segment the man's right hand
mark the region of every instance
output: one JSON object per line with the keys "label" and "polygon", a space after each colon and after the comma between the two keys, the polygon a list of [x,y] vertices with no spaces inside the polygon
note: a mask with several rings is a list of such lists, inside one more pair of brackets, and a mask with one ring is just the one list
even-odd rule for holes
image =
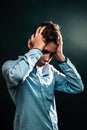
{"label": "man's right hand", "polygon": [[44,31],[45,26],[43,27],[39,26],[37,29],[35,34],[32,34],[31,38],[28,40],[28,47],[29,49],[36,48],[40,49],[42,51],[45,46],[46,45],[45,40],[42,35],[43,29]]}

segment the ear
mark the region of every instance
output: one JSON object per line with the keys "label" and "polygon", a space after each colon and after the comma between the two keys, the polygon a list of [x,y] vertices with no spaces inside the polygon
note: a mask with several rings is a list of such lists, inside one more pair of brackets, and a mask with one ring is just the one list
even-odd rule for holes
{"label": "ear", "polygon": [[28,42],[28,48],[31,49],[32,49],[33,45],[31,41],[31,39],[29,39]]}

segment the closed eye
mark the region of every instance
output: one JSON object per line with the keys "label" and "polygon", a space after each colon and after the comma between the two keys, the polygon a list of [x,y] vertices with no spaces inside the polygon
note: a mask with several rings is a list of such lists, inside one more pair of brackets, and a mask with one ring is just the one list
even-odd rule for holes
{"label": "closed eye", "polygon": [[48,54],[50,52],[47,50],[42,50],[43,55],[44,54]]}
{"label": "closed eye", "polygon": [[47,50],[44,49],[42,52],[44,54],[50,54],[51,58],[55,53],[56,52],[51,52]]}

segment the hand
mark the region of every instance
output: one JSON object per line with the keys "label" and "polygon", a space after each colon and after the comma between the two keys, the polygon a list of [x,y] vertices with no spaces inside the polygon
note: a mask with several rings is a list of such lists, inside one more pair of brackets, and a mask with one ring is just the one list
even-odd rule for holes
{"label": "hand", "polygon": [[56,55],[59,61],[62,62],[66,60],[64,55],[63,52],[63,39],[61,33],[59,33],[58,41],[58,45],[56,53]]}
{"label": "hand", "polygon": [[45,26],[43,27],[39,26],[41,27],[38,27],[35,34],[32,34],[31,38],[28,40],[28,48],[30,49],[35,48],[39,48],[37,49],[43,50],[43,49],[45,46],[46,45],[45,40],[42,35],[43,29],[44,31]]}

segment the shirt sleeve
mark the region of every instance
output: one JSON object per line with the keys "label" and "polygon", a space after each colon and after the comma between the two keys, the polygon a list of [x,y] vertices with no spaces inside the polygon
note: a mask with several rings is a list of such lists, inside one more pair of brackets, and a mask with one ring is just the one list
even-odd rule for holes
{"label": "shirt sleeve", "polygon": [[78,93],[84,90],[84,86],[82,82],[81,76],[80,75],[77,71],[75,66],[71,63],[71,61],[67,58],[66,62],[65,62],[58,64],[63,73],[58,72],[60,71],[55,70],[55,90],[56,90],[69,93]]}
{"label": "shirt sleeve", "polygon": [[38,60],[42,54],[42,52],[38,49],[31,49],[30,51],[20,58],[16,60],[12,61],[14,60],[10,60],[4,63],[2,67],[2,73],[6,81],[8,87],[9,86],[16,86],[20,84],[21,81],[22,83],[25,79],[28,74],[29,76],[29,74],[32,70]]}

